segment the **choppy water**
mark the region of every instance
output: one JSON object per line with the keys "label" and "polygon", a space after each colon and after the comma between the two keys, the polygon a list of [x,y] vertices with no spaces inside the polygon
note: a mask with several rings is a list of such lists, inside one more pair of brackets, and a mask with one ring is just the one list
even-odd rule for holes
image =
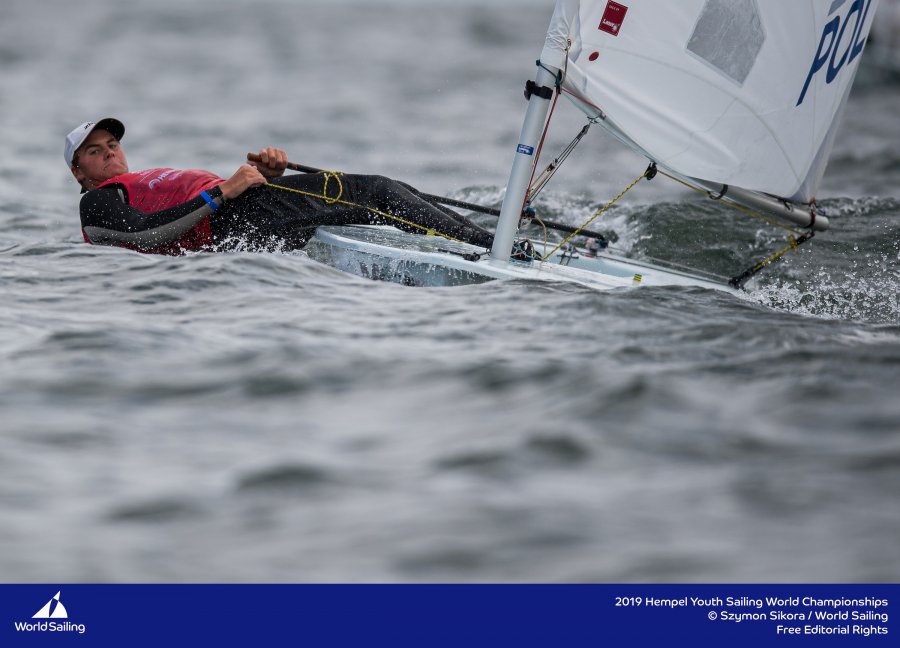
{"label": "choppy water", "polygon": [[[856,89],[821,193],[834,227],[758,280],[744,296],[680,288],[596,292],[564,284],[496,283],[452,289],[413,289],[351,277],[314,263],[302,253],[201,255],[166,259],[80,243],[76,186],[61,161],[63,135],[83,120],[114,114],[127,123],[125,146],[132,168],[167,165],[231,173],[246,151],[277,143],[303,164],[396,176],[425,190],[497,204],[524,109],[520,89],[540,49],[551,8],[536,3],[397,3],[249,1],[124,3],[6,0],[0,28],[0,298],[0,581],[27,581],[895,581],[900,579],[900,320],[898,261],[900,234],[900,88],[872,81]],[[731,275],[781,245],[783,237],[659,180],[632,193],[600,223],[632,255],[667,258]],[[575,224],[643,171],[643,164],[597,133],[579,149],[542,199],[546,215]],[[582,126],[575,111],[562,109],[547,147],[555,150]]]}

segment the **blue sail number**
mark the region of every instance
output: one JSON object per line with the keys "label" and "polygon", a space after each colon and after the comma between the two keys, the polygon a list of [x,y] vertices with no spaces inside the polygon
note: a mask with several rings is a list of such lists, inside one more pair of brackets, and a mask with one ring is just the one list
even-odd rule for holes
{"label": "blue sail number", "polygon": [[[813,79],[820,70],[827,65],[825,77],[826,83],[830,84],[839,74],[844,67],[849,65],[862,51],[865,45],[865,39],[861,38],[864,25],[872,0],[854,0],[845,16],[837,15],[826,24],[822,33],[817,50],[804,85],[796,105],[802,104]],[[855,14],[856,20],[845,47],[841,46],[847,33],[847,27]]]}

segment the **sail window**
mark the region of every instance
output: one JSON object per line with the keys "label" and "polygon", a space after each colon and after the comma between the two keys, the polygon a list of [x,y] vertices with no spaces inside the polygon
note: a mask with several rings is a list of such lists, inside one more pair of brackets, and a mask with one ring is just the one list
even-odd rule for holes
{"label": "sail window", "polygon": [[687,49],[736,83],[742,85],[752,69],[765,40],[765,36],[758,10],[756,0],[707,0],[687,45]]}

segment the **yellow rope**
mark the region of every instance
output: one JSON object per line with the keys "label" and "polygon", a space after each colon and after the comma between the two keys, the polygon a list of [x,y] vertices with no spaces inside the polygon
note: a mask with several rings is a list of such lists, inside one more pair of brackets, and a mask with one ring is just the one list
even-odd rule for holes
{"label": "yellow rope", "polygon": [[[761,213],[731,201],[724,201],[727,206],[759,219],[774,227],[783,229],[789,232],[788,238],[789,242],[787,246],[759,262],[748,271],[733,279],[732,282],[740,278],[744,281],[775,261],[781,258],[791,251],[798,249],[800,244],[811,238],[812,234],[805,234],[794,228],[770,218]],[[701,193],[711,194],[680,179],[663,171],[658,171],[663,175],[691,189]],[[800,237],[799,242],[795,235]]]}
{"label": "yellow rope", "polygon": [[548,254],[544,256],[541,260],[546,261],[558,250],[569,242],[573,238],[611,207],[616,202],[620,199],[643,179],[647,176],[646,170],[642,175],[637,178],[621,192],[604,206],[595,212],[588,220],[575,230],[561,242]]}
{"label": "yellow rope", "polygon": [[[372,207],[351,202],[342,199],[343,191],[343,186],[340,178],[341,172],[323,171],[324,179],[323,190],[321,194],[314,193],[270,183],[263,186],[287,191],[322,200],[329,205],[337,204],[365,209],[370,212],[387,219],[395,221],[416,229],[422,230],[426,235],[439,236],[452,241],[463,243],[464,241],[388,213],[384,212]],[[328,182],[333,178],[338,184],[338,194],[332,198],[327,195]]]}
{"label": "yellow rope", "polygon": [[547,258],[546,253],[548,242],[548,229],[546,225],[535,212],[530,215],[530,218],[539,223],[542,228],[543,232],[543,250],[545,254],[541,259],[542,262]]}
{"label": "yellow rope", "polygon": [[325,172],[325,180],[323,188],[323,195],[327,196],[328,181],[333,177],[337,181],[339,190],[337,196],[332,199],[324,198],[326,204],[333,204],[341,198],[343,194],[343,186],[340,177],[340,173],[336,172]]}
{"label": "yellow rope", "polygon": [[789,235],[789,244],[783,249],[771,255],[767,258],[761,261],[751,269],[753,273],[755,273],[768,265],[782,257],[790,251],[795,250],[799,247],[799,245],[796,239],[793,235]]}

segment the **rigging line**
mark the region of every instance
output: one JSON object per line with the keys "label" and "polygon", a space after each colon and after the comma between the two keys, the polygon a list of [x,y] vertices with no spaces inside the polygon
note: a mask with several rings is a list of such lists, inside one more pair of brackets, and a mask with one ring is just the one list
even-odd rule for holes
{"label": "rigging line", "polygon": [[[544,128],[535,156],[531,174],[528,184],[529,189],[526,192],[525,199],[521,207],[520,214],[524,212],[526,203],[527,205],[533,191],[533,184],[535,175],[542,150],[559,97],[562,91],[562,83],[567,72],[568,64],[568,52],[571,47],[571,40],[567,40],[566,55],[566,61],[564,70],[560,71],[555,75],[556,79],[555,85],[556,91],[545,124]],[[551,70],[538,59],[537,64],[547,72],[552,74]]]}
{"label": "rigging line", "polygon": [[557,91],[554,96],[554,99],[550,109],[540,141],[535,155],[535,159],[528,185],[530,190],[526,194],[526,198],[522,206],[523,211],[528,199],[532,192],[533,188],[532,186],[540,157],[555,109],[560,93]]}
{"label": "rigging line", "polygon": [[577,235],[592,222],[600,216],[642,180],[650,175],[651,169],[655,169],[655,165],[651,164],[646,171],[639,176],[616,196],[604,206],[596,211],[583,225],[577,228],[567,237],[561,242],[547,255],[542,258],[542,262],[548,260],[550,256]]}
{"label": "rigging line", "polygon": [[587,133],[592,123],[589,121],[563,150],[541,173],[529,188],[526,200],[526,204],[532,203],[537,196],[549,182],[561,166]]}
{"label": "rigging line", "polygon": [[[780,228],[798,236],[802,236],[803,232],[797,230],[787,225],[770,218],[759,212],[739,204],[727,200],[723,203],[731,208],[762,220],[774,227]],[[675,176],[660,170],[660,174],[696,192],[704,194],[714,198],[709,191],[704,190],[689,183]]]}
{"label": "rigging line", "polygon": [[789,252],[798,249],[800,245],[810,240],[814,235],[814,231],[810,231],[796,239],[792,234],[789,238],[789,244],[784,248],[774,253],[751,268],[730,279],[728,283],[735,288],[742,288],[747,281],[766,267],[772,263],[782,258]]}
{"label": "rigging line", "polygon": [[[813,238],[815,231],[811,228],[806,232],[802,232],[772,219],[755,210],[746,207],[737,203],[726,201],[726,205],[746,214],[760,219],[774,227],[783,229],[789,232],[788,238],[789,244],[782,249],[777,251],[743,272],[729,279],[728,284],[735,288],[743,288],[747,281],[769,265],[782,258],[789,252],[797,250],[799,246]],[[663,171],[659,171],[665,176],[691,189],[701,193],[711,194]],[[814,205],[811,209],[811,216],[815,213]]]}
{"label": "rigging line", "polygon": [[[339,178],[340,172],[326,171],[322,194],[318,194],[275,184],[267,183],[263,186],[299,194],[306,196],[323,200],[326,204],[331,205],[337,204],[364,209],[378,216],[401,223],[409,227],[423,231],[427,235],[439,236],[448,240],[464,244],[464,241],[438,231],[366,205],[351,202],[342,199],[343,191],[343,186]],[[327,195],[328,182],[330,177],[334,177],[339,187],[337,196],[333,198]]]}
{"label": "rigging line", "polygon": [[569,95],[578,101],[596,110],[598,114],[594,117],[587,117],[592,120],[596,124],[596,119],[605,120],[606,116],[605,112],[598,106],[592,103],[585,98],[565,88],[561,88],[561,92]]}
{"label": "rigging line", "polygon": [[542,239],[543,250],[545,254],[541,259],[542,264],[546,256],[546,252],[548,243],[548,227],[546,223],[535,213],[533,209],[530,209],[528,215],[532,219],[538,223],[542,227],[543,233],[543,241]]}

